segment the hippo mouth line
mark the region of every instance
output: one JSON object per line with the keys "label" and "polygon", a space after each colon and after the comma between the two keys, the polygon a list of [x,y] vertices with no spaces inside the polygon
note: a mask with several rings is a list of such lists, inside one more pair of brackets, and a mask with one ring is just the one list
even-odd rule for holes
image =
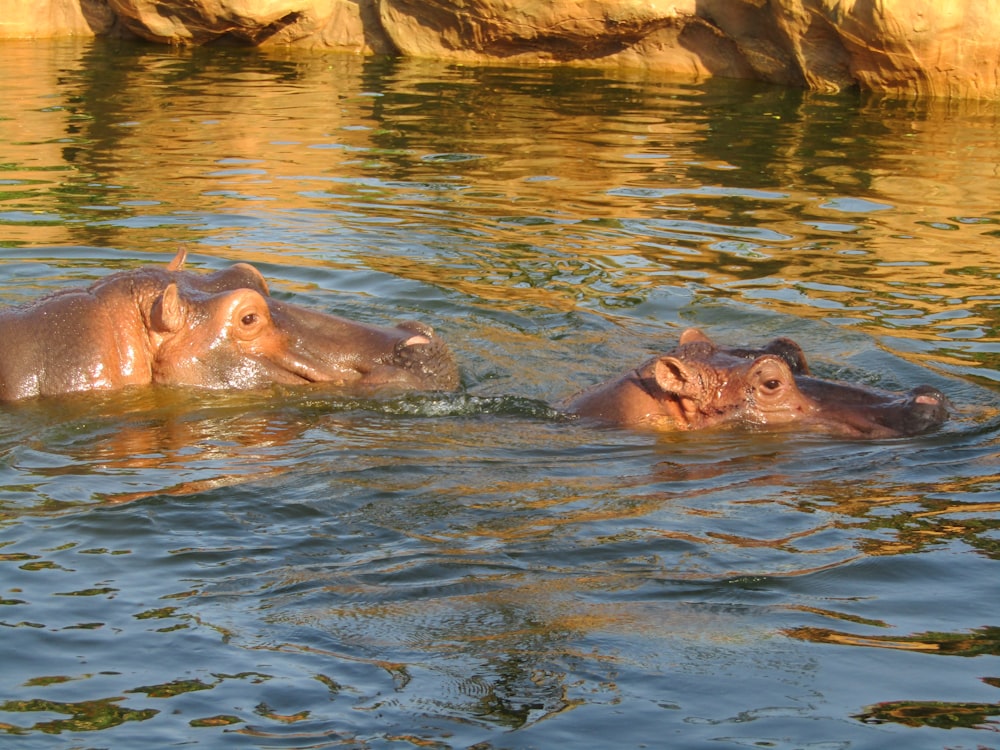
{"label": "hippo mouth line", "polygon": [[333,363],[307,356],[280,361],[271,360],[272,366],[286,373],[290,383],[305,384],[333,383],[339,385],[372,385],[389,384],[403,380],[408,376],[431,379],[442,377],[450,382],[446,368],[434,367],[442,361],[437,355],[446,351],[438,341],[420,332],[397,343],[392,352],[365,365],[351,361]]}

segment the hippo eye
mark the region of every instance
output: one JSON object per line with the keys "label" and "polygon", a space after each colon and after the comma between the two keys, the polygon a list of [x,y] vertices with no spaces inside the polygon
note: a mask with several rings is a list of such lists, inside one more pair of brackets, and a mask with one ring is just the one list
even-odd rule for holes
{"label": "hippo eye", "polygon": [[250,308],[237,313],[235,319],[235,332],[237,336],[243,339],[251,339],[257,337],[265,326],[267,322],[267,316],[264,312]]}
{"label": "hippo eye", "polygon": [[777,379],[769,379],[763,383],[764,388],[771,391],[777,390],[781,385],[781,381]]}

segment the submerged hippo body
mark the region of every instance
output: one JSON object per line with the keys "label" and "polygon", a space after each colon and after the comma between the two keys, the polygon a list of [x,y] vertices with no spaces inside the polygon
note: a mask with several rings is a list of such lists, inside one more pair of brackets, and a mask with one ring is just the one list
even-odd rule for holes
{"label": "submerged hippo body", "polygon": [[905,394],[890,393],[812,377],[801,349],[789,339],[777,339],[761,349],[719,347],[695,328],[684,331],[678,347],[666,354],[654,358],[619,377],[569,398],[564,410],[580,417],[623,426],[641,426],[661,430],[693,430],[724,425],[740,425],[756,428],[790,426],[849,437],[881,438],[914,435],[939,427],[948,417],[948,401],[938,390],[922,385]]}
{"label": "submerged hippo body", "polygon": [[256,268],[242,263],[209,275],[182,271],[186,253],[182,250],[168,266],[115,273],[85,288],[61,291],[30,305],[0,311],[0,401],[155,383],[223,389],[253,389],[275,384],[328,383],[350,389],[452,390],[458,387],[458,370],[449,351],[427,326],[408,322],[385,328],[362,324],[270,298],[267,284]]}

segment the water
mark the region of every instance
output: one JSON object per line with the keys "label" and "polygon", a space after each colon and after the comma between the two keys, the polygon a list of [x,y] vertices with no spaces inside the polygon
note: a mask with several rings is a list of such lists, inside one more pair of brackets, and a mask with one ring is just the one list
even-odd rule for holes
{"label": "water", "polygon": [[[979,748],[999,746],[998,462],[1000,142],[996,105],[814,95],[742,82],[680,80],[558,68],[491,68],[214,48],[183,52],[111,43],[4,43],[0,60],[0,300],[14,304],[121,269],[166,262],[182,244],[205,271],[243,260],[258,264],[279,297],[374,323],[413,317],[433,323],[460,357],[464,386],[458,395],[351,400],[316,387],[263,394],[199,394],[156,389],[6,406],[0,427],[0,727],[18,747],[561,747]],[[938,433],[910,439],[853,443],[804,434],[717,432],[659,436],[583,425],[563,418],[547,405],[667,348],[692,324],[727,344],[754,344],[782,334],[799,340],[819,374],[891,388],[937,385],[956,403],[955,418]]]}

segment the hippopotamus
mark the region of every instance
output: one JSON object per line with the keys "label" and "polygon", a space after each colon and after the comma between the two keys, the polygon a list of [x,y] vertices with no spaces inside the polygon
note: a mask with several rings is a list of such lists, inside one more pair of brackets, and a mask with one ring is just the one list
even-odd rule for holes
{"label": "hippopotamus", "polygon": [[718,346],[697,328],[683,331],[678,346],[665,354],[657,356],[615,378],[570,397],[561,407],[571,415],[613,425],[650,428],[661,431],[692,430],[735,424],[758,430],[791,426],[832,435],[856,438],[885,438],[911,436],[934,429],[947,420],[949,401],[939,390],[922,384],[906,393],[892,393],[812,376],[801,348],[788,338],[776,339],[760,349]]}
{"label": "hippopotamus", "polygon": [[159,384],[217,389],[255,389],[277,384],[323,383],[346,389],[442,390],[455,390],[459,383],[458,369],[450,351],[429,326],[413,321],[387,327],[367,325],[272,298],[261,272],[244,262],[213,273],[202,274],[183,270],[187,252],[182,249],[166,267],[150,267],[114,273],[86,287],[57,292],[28,305],[0,310],[0,400],[8,401],[82,391],[116,389],[136,385]]}

